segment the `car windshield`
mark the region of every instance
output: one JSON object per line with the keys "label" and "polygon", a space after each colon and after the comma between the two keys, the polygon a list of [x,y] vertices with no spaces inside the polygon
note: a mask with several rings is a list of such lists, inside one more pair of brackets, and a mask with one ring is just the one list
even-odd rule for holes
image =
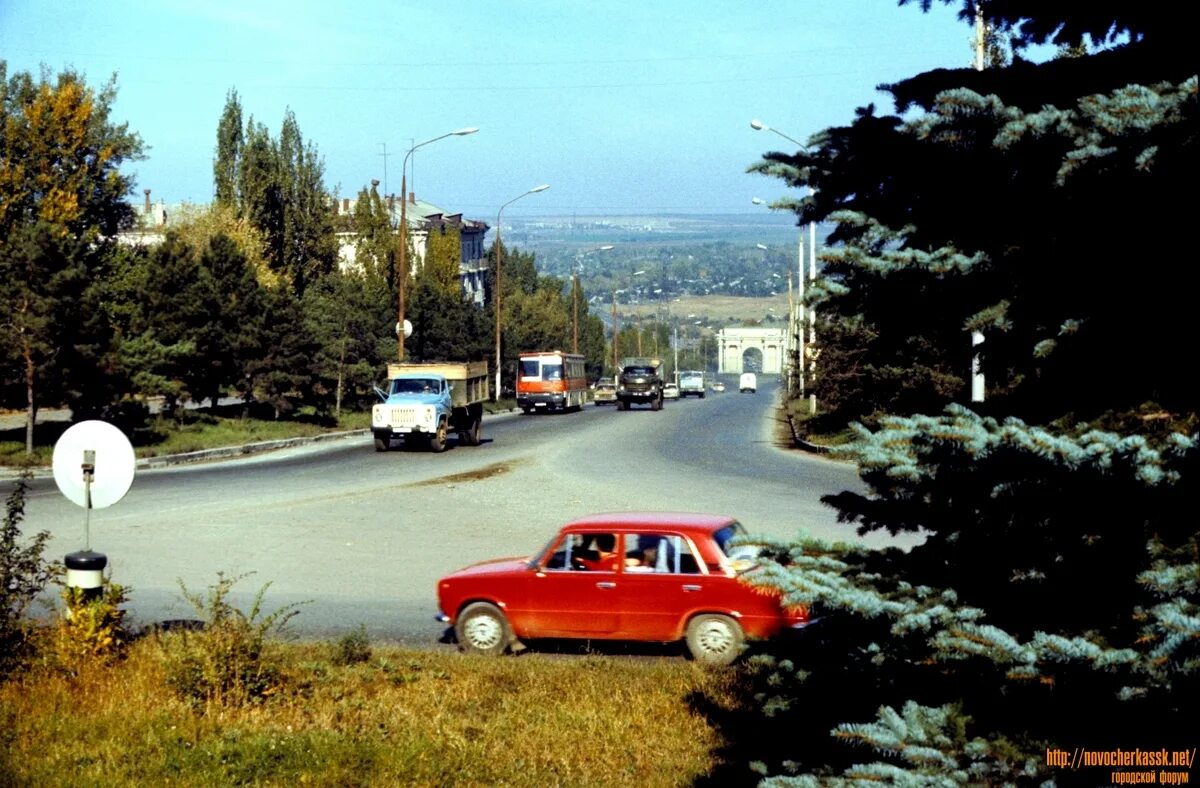
{"label": "car windshield", "polygon": [[627,375],[646,376],[654,374],[654,368],[643,366],[631,366],[624,369],[624,373]]}
{"label": "car windshield", "polygon": [[614,384],[607,382],[597,383],[596,388],[601,389],[609,390],[614,388]]}
{"label": "car windshield", "polygon": [[418,378],[403,378],[393,380],[391,394],[408,394],[435,393],[439,391],[439,383],[436,379]]}
{"label": "car windshield", "polygon": [[757,547],[750,545],[736,545],[732,544],[735,537],[746,536],[746,529],[739,523],[735,522],[713,533],[714,541],[729,560],[730,564],[735,571],[740,573],[753,567],[759,551]]}

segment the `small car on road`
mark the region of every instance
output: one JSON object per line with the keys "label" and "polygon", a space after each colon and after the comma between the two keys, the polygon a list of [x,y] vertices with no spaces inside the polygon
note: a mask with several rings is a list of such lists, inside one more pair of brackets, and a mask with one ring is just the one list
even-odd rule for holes
{"label": "small car on road", "polygon": [[617,400],[615,384],[611,381],[600,381],[596,383],[593,392],[593,401],[595,405],[614,404]]}
{"label": "small car on road", "polygon": [[730,544],[744,528],[732,517],[708,514],[656,512],[621,512],[588,516],[566,524],[541,551],[529,558],[507,558],[475,564],[442,577],[437,584],[438,620],[451,626],[459,647],[468,652],[497,655],[536,639],[618,640],[663,643],[683,641],[693,658],[704,665],[725,665],[738,658],[747,640],[765,639],[808,626],[808,610],[782,607],[778,596],[748,585],[742,574],[754,571],[754,549]]}
{"label": "small car on road", "polygon": [[663,389],[663,399],[680,399],[680,391],[678,386],[674,383],[666,383]]}

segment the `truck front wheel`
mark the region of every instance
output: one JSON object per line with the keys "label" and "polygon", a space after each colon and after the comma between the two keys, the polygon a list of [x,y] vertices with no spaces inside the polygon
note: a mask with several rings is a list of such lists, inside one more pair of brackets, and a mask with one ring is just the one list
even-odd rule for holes
{"label": "truck front wheel", "polygon": [[374,444],[376,452],[385,452],[390,450],[390,438],[377,436],[374,439]]}
{"label": "truck front wheel", "polygon": [[431,451],[438,453],[443,452],[446,448],[448,431],[446,422],[442,419],[439,423],[435,433],[430,436],[429,445]]}

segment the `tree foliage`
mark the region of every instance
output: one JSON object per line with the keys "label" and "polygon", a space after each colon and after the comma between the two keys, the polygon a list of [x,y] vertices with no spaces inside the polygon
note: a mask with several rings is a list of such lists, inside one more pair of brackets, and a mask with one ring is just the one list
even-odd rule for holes
{"label": "tree foliage", "polygon": [[336,264],[337,250],[330,199],[323,185],[324,164],[314,144],[305,141],[293,112],[289,109],[285,114],[278,139],[274,138],[264,124],[249,116],[243,131],[241,127],[242,107],[236,90],[230,90],[218,125],[214,177],[217,206],[233,206],[237,217],[247,220],[261,238],[262,256],[270,270],[283,277],[298,295],[312,282],[331,271]]}
{"label": "tree foliage", "polygon": [[238,186],[237,179],[243,143],[242,107],[236,89],[230,89],[218,126],[216,152],[214,159],[214,205],[236,209],[238,202]]}
{"label": "tree foliage", "polygon": [[[873,338],[860,360],[860,376],[842,384],[870,392],[874,400],[845,415],[854,419],[902,398],[913,409],[936,410],[950,400],[965,400],[971,329],[985,332],[983,359],[990,398],[1006,411],[1041,420],[1071,413],[1084,418],[1114,407],[1133,408],[1150,399],[1173,409],[1186,408],[1183,371],[1167,343],[1129,341],[1130,290],[1112,285],[1126,276],[1131,260],[1176,260],[1171,234],[1107,231],[1096,225],[1097,217],[1111,213],[1119,194],[1123,227],[1180,227],[1191,211],[1187,202],[1162,196],[1183,192],[1196,168],[1196,80],[1194,68],[1139,54],[1157,50],[1150,32],[1119,50],[1036,66],[1023,60],[1007,70],[934,72],[889,87],[901,107],[917,105],[928,111],[907,120],[862,108],[853,124],[816,134],[809,152],[768,154],[754,169],[818,191],[793,203],[802,221],[830,218],[839,224],[829,240],[840,247],[824,253],[825,283],[809,295],[826,321],[861,321]],[[1196,285],[1193,266],[1170,265],[1171,287],[1152,294],[1164,336],[1187,331],[1186,293]],[[1161,67],[1159,77],[1133,85],[1114,62],[1142,70],[1146,60]],[[818,383],[818,394],[831,401],[854,398]],[[930,383],[903,390],[911,374]]]}
{"label": "tree foliage", "polygon": [[459,229],[443,225],[439,227],[431,228],[428,233],[424,258],[418,276],[446,295],[462,296],[462,287],[459,273],[461,257],[461,235]]}
{"label": "tree foliage", "polygon": [[312,336],[318,348],[313,360],[317,381],[311,401],[321,409],[340,413],[343,403],[358,405],[374,400],[372,387],[380,378],[380,372],[394,352],[395,342],[388,329],[396,321],[390,298],[391,290],[377,273],[347,271],[328,274],[307,289],[303,298],[304,330]]}
{"label": "tree foliage", "polygon": [[[517,355],[522,352],[541,350],[561,350],[570,352],[574,345],[575,333],[570,284],[556,277],[539,275],[534,254],[509,249],[501,245],[501,315],[503,367],[502,374],[503,386],[511,388],[514,379]],[[584,355],[593,374],[599,375],[607,355],[602,324],[598,318],[588,315],[585,296],[581,289],[579,295],[579,351]],[[490,304],[494,311],[495,273],[492,269],[487,284]],[[486,255],[494,261],[496,250],[494,246]]]}
{"label": "tree foliage", "polygon": [[25,71],[8,77],[6,63],[0,60],[0,298],[7,310],[0,322],[0,359],[6,363],[2,376],[9,385],[18,380],[25,393],[27,451],[32,451],[33,425],[39,405],[88,395],[110,344],[103,323],[83,318],[85,304],[96,304],[95,286],[103,279],[114,235],[131,213],[125,198],[131,190],[131,177],[121,174],[121,164],[141,158],[142,141],[124,125],[111,122],[109,113],[116,96],[115,79],[99,90],[91,89],[77,73],[67,70],[54,77],[45,70],[37,81]]}

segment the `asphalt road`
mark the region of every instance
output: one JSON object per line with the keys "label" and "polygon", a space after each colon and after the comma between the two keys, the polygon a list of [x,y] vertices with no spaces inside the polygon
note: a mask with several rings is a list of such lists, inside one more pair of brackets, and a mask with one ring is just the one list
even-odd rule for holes
{"label": "asphalt road", "polygon": [[[180,581],[191,591],[205,591],[222,571],[228,576],[248,575],[237,584],[232,600],[243,609],[266,583],[263,612],[306,601],[289,629],[300,637],[336,637],[363,624],[372,640],[431,645],[443,629],[434,620],[436,579],[448,571],[485,558],[531,555],[563,524],[576,516],[603,511],[648,509],[716,512],[737,516],[750,531],[788,537],[800,532],[846,539],[856,538],[818,499],[824,494],[861,485],[853,468],[827,459],[778,448],[773,441],[776,382],[764,377],[757,394],[729,392],[667,403],[662,411],[591,406],[578,413],[499,417],[486,420],[482,447],[451,446],[442,454],[402,450],[376,454],[368,435],[231,461],[139,472],[128,495],[116,505],[90,514],[90,546],[108,557],[113,581],[131,587],[130,615],[137,624],[197,616],[180,594]],[[60,558],[85,546],[85,511],[66,501],[50,479],[36,479],[26,507],[25,531],[50,530],[49,557]]]}

